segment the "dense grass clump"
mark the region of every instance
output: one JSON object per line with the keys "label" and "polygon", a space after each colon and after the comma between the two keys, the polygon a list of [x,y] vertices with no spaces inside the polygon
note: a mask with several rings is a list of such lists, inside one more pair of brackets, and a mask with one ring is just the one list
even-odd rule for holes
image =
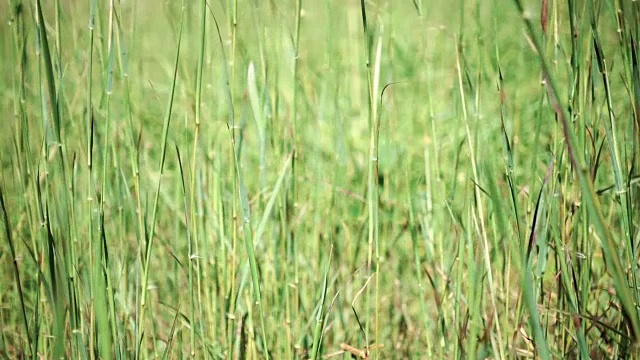
{"label": "dense grass clump", "polygon": [[7,1],[0,4],[0,107],[3,117],[0,142],[0,355],[5,358],[139,359],[156,358],[290,359],[351,358],[632,358],[640,355],[640,300],[638,250],[640,243],[640,1],[609,0],[524,2],[520,0],[466,1],[204,1]]}

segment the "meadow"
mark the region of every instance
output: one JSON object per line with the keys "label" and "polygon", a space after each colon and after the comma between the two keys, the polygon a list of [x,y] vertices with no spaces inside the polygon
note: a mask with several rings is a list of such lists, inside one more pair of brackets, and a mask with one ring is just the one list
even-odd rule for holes
{"label": "meadow", "polygon": [[308,1],[170,0],[6,1],[0,3],[0,333],[1,358],[139,359],[162,358],[235,359],[325,359],[634,358],[640,355],[640,299],[638,253],[640,242],[640,2],[623,0],[463,0],[450,2],[414,0]]}

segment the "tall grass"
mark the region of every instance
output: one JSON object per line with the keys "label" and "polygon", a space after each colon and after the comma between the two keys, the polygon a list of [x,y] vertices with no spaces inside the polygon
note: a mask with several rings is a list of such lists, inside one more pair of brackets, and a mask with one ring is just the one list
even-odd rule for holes
{"label": "tall grass", "polygon": [[550,0],[529,4],[519,0],[441,2],[396,1],[174,2],[53,2],[10,0],[1,4],[0,108],[6,117],[0,132],[1,305],[0,355],[7,358],[235,358],[637,358],[640,323],[638,280],[640,132],[639,3],[619,0],[562,1]]}

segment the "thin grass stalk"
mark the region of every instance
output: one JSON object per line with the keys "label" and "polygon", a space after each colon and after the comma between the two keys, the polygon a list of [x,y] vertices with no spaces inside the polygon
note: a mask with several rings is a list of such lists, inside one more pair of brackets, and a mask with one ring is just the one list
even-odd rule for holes
{"label": "thin grass stalk", "polygon": [[[125,56],[126,50],[124,43],[121,24],[118,20],[116,23],[116,42],[119,48],[118,57],[120,73],[123,82],[122,86],[124,93],[125,116],[127,123],[127,140],[125,144],[129,158],[130,173],[132,177],[132,189],[129,194],[133,195],[133,205],[135,216],[135,233],[137,244],[138,266],[143,269],[143,263],[144,245],[146,241],[147,232],[145,215],[146,213],[143,207],[142,196],[142,188],[140,176],[140,148],[143,132],[141,127],[137,132],[133,119],[133,105],[131,97],[131,87],[127,57]],[[135,292],[135,301],[134,314],[135,318],[133,339],[142,339],[142,332],[140,312],[140,292]],[[134,353],[137,357],[141,352],[141,342],[136,340]],[[137,276],[134,289],[140,288],[141,277]],[[126,337],[123,337],[123,348],[126,348]],[[123,297],[126,292],[123,286]]]}
{"label": "thin grass stalk", "polygon": [[[147,290],[149,276],[151,255],[153,248],[153,242],[155,234],[155,228],[158,209],[160,191],[166,156],[166,151],[168,140],[168,134],[171,121],[177,79],[177,75],[180,58],[180,54],[184,24],[184,5],[181,11],[180,25],[177,43],[177,47],[173,70],[173,74],[170,97],[167,103],[167,109],[163,127],[160,157],[158,167],[159,173],[152,212],[148,238],[146,240],[144,255],[143,270],[140,292],[140,330],[138,342],[141,343],[143,339],[145,327],[145,313],[147,306]],[[139,351],[135,358],[140,359]]]}
{"label": "thin grass stalk", "polygon": [[[504,357],[503,351],[504,347],[502,340],[500,324],[499,312],[496,304],[493,275],[491,264],[491,259],[489,253],[489,247],[485,225],[485,219],[480,188],[474,185],[474,191],[475,203],[478,218],[480,235],[482,239],[483,253],[489,290],[491,309],[494,319],[493,325],[496,327],[497,341],[498,342],[496,352],[502,357]],[[456,66],[458,81],[458,88],[461,99],[462,114],[466,136],[470,157],[470,161],[474,183],[479,185],[479,179],[477,167],[475,151],[472,140],[467,111],[465,92],[463,84],[462,69],[460,59],[461,55],[461,44],[458,44],[458,50],[456,53]]]}
{"label": "thin grass stalk", "polygon": [[54,129],[56,145],[59,145],[61,141],[61,125],[58,98],[58,93],[56,89],[53,67],[53,62],[49,46],[48,39],[46,32],[45,23],[40,0],[36,0],[36,22],[38,29],[38,33],[41,44],[40,48],[42,51],[43,61],[45,68],[45,74],[49,99],[52,110],[51,112],[54,120]]}
{"label": "thin grass stalk", "polygon": [[[293,76],[292,99],[292,133],[293,135],[292,144],[294,152],[298,141],[296,128],[298,120],[298,76],[299,68],[300,46],[300,37],[302,18],[302,0],[296,0],[295,30],[294,47]],[[295,184],[294,180],[293,184]]]}
{"label": "thin grass stalk", "polygon": [[315,323],[312,347],[311,354],[311,359],[314,360],[318,359],[321,346],[322,333],[324,329],[324,322],[325,318],[324,309],[326,299],[328,284],[328,277],[331,266],[333,250],[331,248],[329,259],[323,280],[323,284],[315,318]]}
{"label": "thin grass stalk", "polygon": [[[236,141],[232,141],[237,183],[240,204],[242,211],[242,225],[245,247],[250,267],[251,277],[253,288],[253,296],[255,305],[258,310],[258,315],[262,332],[263,352],[265,359],[269,359],[268,345],[266,335],[266,331],[261,294],[260,282],[254,245],[254,241],[251,230],[251,221],[249,203],[244,183],[241,169],[240,160],[237,156],[234,143]],[[252,65],[248,73],[251,73]]]}
{"label": "thin grass stalk", "polygon": [[[77,267],[77,260],[75,254],[76,235],[74,229],[76,230],[74,204],[75,204],[74,179],[74,173],[72,172],[68,179],[64,156],[67,151],[67,147],[60,138],[59,141],[62,178],[65,186],[62,187],[62,196],[60,197],[62,201],[60,225],[60,252],[62,256],[62,275],[65,279],[65,286],[67,295],[64,300],[68,308],[70,325],[73,329],[77,327],[77,315],[79,311],[77,304],[73,299],[77,299],[77,292],[79,288],[75,286],[75,270]],[[55,72],[57,87],[58,110],[61,116],[65,104],[64,93],[62,48],[63,42],[61,24],[61,14],[60,1],[56,0],[54,4],[55,29],[54,36],[54,58],[58,60],[55,63]],[[72,342],[70,348],[69,353],[77,356],[76,351],[80,351],[83,347],[78,347]],[[75,165],[76,153],[72,155],[71,167]]]}
{"label": "thin grass stalk", "polygon": [[[43,288],[43,284],[46,280],[42,270],[44,265],[44,261],[34,261],[37,265],[37,287],[35,297],[36,300],[34,308],[34,321],[33,342],[31,356],[33,360],[37,359],[40,342],[40,333],[42,320],[40,316],[40,306],[41,292]],[[33,233],[39,235],[37,240],[35,235],[32,243],[33,249],[37,249],[41,255],[44,253],[43,241],[40,239],[44,221],[44,212],[42,209],[42,205],[39,184],[34,176],[33,185],[36,193],[37,207],[37,217],[39,229],[36,228],[36,224],[32,225]]]}
{"label": "thin grass stalk", "polygon": [[228,30],[230,38],[230,52],[228,65],[229,69],[229,77],[231,89],[232,91],[235,78],[235,72],[237,40],[238,22],[238,0],[227,0],[227,22]]}
{"label": "thin grass stalk", "polygon": [[[62,143],[62,137],[59,100],[53,68],[53,59],[51,55],[42,8],[40,0],[36,0],[35,6],[37,34],[37,49],[38,57],[44,65],[48,99],[53,119],[53,149],[51,154],[57,158],[57,170],[56,174],[60,175],[63,186],[59,200],[62,204],[60,217],[67,215],[68,207],[66,169],[64,156],[65,150]],[[51,281],[51,301],[53,305],[54,319],[54,338],[53,357],[61,357],[64,350],[64,330],[66,319],[66,314],[64,310],[64,300],[59,289],[64,286],[64,278],[61,278],[60,267],[57,254],[61,252],[63,256],[68,256],[68,252],[61,250],[63,246],[60,242],[56,243],[51,226],[50,209],[51,201],[47,201],[44,210],[44,223],[46,230],[44,238],[48,247],[49,274]],[[42,102],[41,115],[47,125],[47,108],[42,81],[40,77],[40,89]],[[47,157],[49,156],[49,137],[45,128],[45,141],[43,142],[46,174],[49,174]],[[48,180],[45,184],[46,189],[45,194],[51,196],[53,191]],[[40,72],[40,61],[38,64]],[[60,249],[56,248],[60,245]]]}
{"label": "thin grass stalk", "polygon": [[[590,42],[583,39],[589,36],[589,28],[584,26],[586,16],[580,15],[588,13],[593,1],[582,3],[581,9],[574,0],[569,3],[569,17],[575,19],[570,22],[572,38],[572,52],[571,56],[575,58],[571,65],[571,82],[568,90],[567,111],[570,116],[577,120],[582,120],[585,124],[589,116],[585,116],[578,110],[586,108],[585,101],[587,95],[583,87],[589,83],[589,79],[593,79],[593,64],[591,59],[587,61],[581,59],[585,58],[591,51]],[[591,136],[587,126],[582,126],[576,129],[578,144],[577,146],[582,149],[586,157]],[[561,61],[561,55],[557,51],[554,55],[554,61]]]}
{"label": "thin grass stalk", "polygon": [[[223,314],[227,309],[227,305],[229,297],[226,291],[228,284],[227,280],[229,275],[229,269],[227,265],[227,253],[225,217],[225,208],[222,198],[222,185],[220,180],[214,182],[214,200],[213,198],[214,210],[217,215],[214,220],[217,226],[218,243],[216,260],[218,266],[214,269],[221,276],[217,287],[218,291],[225,292],[221,299],[217,299],[217,304],[216,313]],[[227,331],[227,316],[219,316],[216,322],[212,321],[210,325],[213,338],[217,338],[219,333],[221,343],[228,345],[229,334]],[[215,161],[214,166],[214,175],[219,177],[222,172],[221,160],[219,156]]]}
{"label": "thin grass stalk", "polygon": [[[235,111],[233,97],[233,68],[235,60],[235,34],[237,22],[237,1],[235,0],[229,0],[228,6],[233,1],[233,6],[230,6],[227,15],[228,26],[231,34],[231,57],[227,56],[218,21],[210,6],[207,4],[210,13],[214,21],[221,52],[224,62],[222,69],[225,85],[225,92],[227,103],[228,118],[226,123],[230,136],[232,148],[232,161],[235,163],[236,156],[234,152],[236,148],[235,131],[236,127],[235,122]],[[226,279],[236,279],[236,273],[235,262],[237,238],[237,228],[236,224],[237,214],[237,206],[236,202],[239,196],[235,185],[234,187],[234,196],[232,197],[231,212],[231,218],[233,223],[231,227],[231,260],[227,259],[226,248],[222,241],[220,254],[224,264],[224,273]],[[222,288],[226,295],[225,299],[228,304],[226,309],[228,314],[233,314],[235,310],[236,299],[233,295],[235,292],[235,281],[231,280]],[[232,333],[234,322],[232,317],[227,315],[225,324],[226,346],[230,349],[234,349]],[[219,219],[221,226],[220,234],[224,234],[223,225],[224,217],[221,212]],[[237,171],[231,171],[234,178],[234,184],[237,183]],[[234,350],[228,352],[228,359],[231,360],[234,353]],[[221,185],[217,181],[217,193],[220,194],[221,190]]]}
{"label": "thin grass stalk", "polygon": [[107,60],[105,90],[105,117],[103,135],[101,188],[100,193],[92,192],[93,198],[97,197],[99,216],[98,228],[100,235],[99,240],[92,243],[94,247],[95,259],[92,270],[92,292],[97,326],[98,354],[106,358],[112,358],[111,349],[115,327],[109,321],[109,313],[107,301],[108,288],[106,279],[108,275],[106,237],[104,227],[105,197],[108,197],[107,173],[109,168],[109,157],[111,110],[111,99],[113,88],[113,68],[115,60],[114,43],[113,19],[115,10],[113,0],[109,5],[109,22],[107,46]]}
{"label": "thin grass stalk", "polygon": [[[370,133],[369,144],[368,176],[367,187],[368,229],[368,247],[367,266],[370,271],[375,271],[376,279],[374,323],[374,337],[378,342],[380,321],[379,314],[379,269],[380,255],[378,237],[379,228],[378,221],[379,196],[378,191],[378,153],[379,121],[378,114],[380,61],[382,49],[382,39],[380,33],[375,33],[373,29],[369,27],[364,0],[361,0],[362,23],[364,34],[366,59],[365,64],[367,70],[368,88],[368,120]],[[369,317],[367,317],[365,334],[369,332]],[[373,258],[375,254],[375,270],[373,268]],[[369,301],[367,296],[365,302]],[[375,54],[373,51],[375,45]]]}
{"label": "thin grass stalk", "polygon": [[[202,91],[204,60],[206,48],[206,19],[207,15],[206,0],[202,0],[200,11],[201,16],[199,46],[196,81],[195,100],[195,123],[190,180],[190,193],[189,197],[191,204],[191,213],[190,211],[192,231],[189,240],[189,267],[188,272],[189,276],[191,321],[192,325],[190,329],[191,357],[195,357],[196,338],[195,334],[196,324],[196,316],[194,286],[194,263],[200,255],[198,247],[199,241],[199,233],[197,217],[197,213],[198,201],[196,197],[196,179],[198,175],[198,166],[197,166],[202,107]],[[197,272],[197,278],[198,298],[200,293],[200,271]],[[202,321],[197,321],[201,334],[203,333]],[[198,316],[199,320],[203,317]]]}
{"label": "thin grass stalk", "polygon": [[[439,157],[437,153],[440,146],[436,131],[436,125],[432,92],[432,73],[431,68],[428,64],[425,68],[426,87],[426,104],[428,124],[425,128],[424,133],[425,143],[423,147],[424,167],[424,176],[426,180],[426,198],[422,205],[424,215],[421,221],[423,236],[425,240],[425,248],[428,248],[427,239],[433,240],[433,257],[437,256],[436,250],[440,254],[434,265],[438,263],[441,269],[445,268],[444,250],[443,236],[437,236],[438,240],[436,244],[433,226],[429,225],[434,221],[433,212],[433,194],[436,192],[433,179],[435,178],[437,183],[441,177],[441,169]],[[438,306],[438,321],[436,327],[436,331],[440,329],[441,335],[445,336],[444,300],[437,296],[440,301],[435,304]],[[427,354],[433,354],[435,343],[431,345],[431,336],[428,331],[428,314],[422,309],[425,326],[425,335],[427,346]],[[416,275],[420,270],[419,283],[423,283],[419,259],[417,257],[417,244],[414,245],[414,258],[416,262]],[[436,42],[428,37],[425,40],[425,46],[435,47]],[[434,281],[430,281],[434,292],[439,291]],[[425,286],[421,285],[420,291],[426,293]],[[413,210],[410,202],[410,219],[412,215]],[[422,9],[422,0],[417,0],[418,3]],[[433,280],[428,272],[427,273],[429,280]],[[426,306],[423,301],[421,306]],[[447,343],[444,348],[448,348]]]}
{"label": "thin grass stalk", "polygon": [[[506,129],[505,120],[507,116],[507,94],[504,83],[499,45],[496,42],[495,49],[495,56],[498,75],[497,88],[499,96],[501,129],[502,135],[504,140],[505,166],[505,176],[507,180],[515,225],[516,229],[514,234],[508,231],[507,222],[507,216],[503,210],[503,207],[497,202],[500,197],[491,164],[487,161],[487,177],[492,200],[495,204],[495,211],[497,215],[498,229],[504,240],[504,262],[506,262],[503,274],[505,283],[503,291],[503,294],[510,294],[512,287],[511,282],[512,264],[513,254],[520,254],[523,241],[520,228],[520,219],[515,188],[513,180],[514,160],[514,156],[509,136]],[[505,296],[505,309],[512,309],[510,296]],[[497,38],[497,17],[493,17],[493,33]],[[505,329],[508,329],[509,319],[504,317],[505,325]],[[517,241],[505,241],[513,237]],[[493,6],[495,10],[498,5],[494,1]],[[548,5],[544,2],[543,8]],[[542,22],[547,22],[545,18]],[[542,28],[546,28],[545,24]]]}
{"label": "thin grass stalk", "polygon": [[[86,193],[88,200],[85,202],[88,208],[92,208],[91,195],[92,191],[91,186],[91,181],[93,162],[93,132],[94,126],[93,121],[93,108],[92,99],[93,95],[92,91],[93,85],[93,67],[95,20],[95,16],[97,5],[97,0],[91,0],[89,4],[88,25],[89,30],[88,35],[88,44],[87,49],[88,53],[87,74],[86,83],[87,83],[85,113],[85,119],[86,153],[87,161],[86,182],[87,186]],[[82,348],[82,332],[76,335],[78,348]],[[90,217],[89,222],[89,242],[93,243],[92,236],[92,222]],[[79,324],[83,323],[82,315],[80,315]],[[84,330],[81,324],[79,330]]]}
{"label": "thin grass stalk", "polygon": [[[408,192],[409,216],[410,232],[412,243],[413,253],[415,270],[417,282],[422,301],[420,301],[420,309],[423,319],[426,347],[426,352],[429,356],[433,354],[432,346],[428,330],[430,322],[425,300],[427,298],[426,289],[423,283],[421,259],[419,254],[418,243],[418,238],[417,221],[415,218],[415,206],[413,203],[413,191]],[[407,169],[405,177],[409,180],[408,170]],[[428,167],[428,159],[426,156],[425,159]],[[412,184],[408,184],[410,190]],[[436,306],[439,306],[438,302],[436,300]],[[428,174],[428,169],[425,170]]]}
{"label": "thin grass stalk", "polygon": [[[300,40],[302,21],[302,0],[297,0],[295,11],[295,27],[292,95],[291,149],[293,156],[291,170],[291,181],[285,201],[286,210],[285,217],[292,213],[298,200],[298,191],[296,179],[298,173],[296,165],[299,163],[299,153],[300,149],[298,129],[298,116],[299,109],[298,105],[299,83]],[[298,262],[295,258],[297,245],[294,232],[287,228],[286,246],[288,251],[286,251],[287,257],[285,263],[287,274],[290,274],[289,265],[293,264],[293,276],[289,281],[296,285],[299,285],[300,275]],[[285,310],[286,320],[295,324],[295,319],[300,318],[298,288],[290,289],[288,286],[286,290],[288,296],[287,301],[288,306]],[[293,336],[287,336],[288,342],[287,346],[290,350],[296,345],[292,343]]]}
{"label": "thin grass stalk", "polygon": [[[111,335],[116,359],[120,359],[126,355],[122,352],[127,348],[125,344],[121,343],[120,331],[118,331],[118,322],[116,310],[116,290],[114,287],[109,259],[109,249],[106,242],[106,233],[103,225],[104,261],[105,277],[107,289],[107,296],[109,311],[111,315],[109,318],[111,329]],[[113,3],[113,19],[111,31],[112,51],[109,61],[109,75],[112,79],[116,67],[119,66],[121,74],[124,79],[124,85],[127,85],[126,79],[128,78],[126,53],[123,39],[121,17],[118,11],[122,12],[121,4]],[[113,163],[114,175],[119,181],[125,176],[118,176],[118,171],[121,167],[120,161],[115,152],[113,142],[111,148],[113,152]],[[120,239],[119,248],[123,248],[124,228],[126,227],[121,223],[120,227],[121,233],[117,237]],[[113,197],[120,200],[124,194],[117,192],[120,187],[118,183],[112,191],[119,195]],[[126,296],[125,286],[121,286],[121,295]],[[117,202],[118,210],[123,208],[122,201]],[[112,82],[110,91],[112,91],[113,84]],[[109,165],[106,161],[105,168]],[[101,213],[104,218],[104,210]],[[130,109],[130,103],[127,107]],[[122,216],[122,209],[120,213]]]}
{"label": "thin grass stalk", "polygon": [[266,148],[267,136],[266,132],[267,130],[266,117],[263,111],[263,105],[258,91],[255,67],[253,63],[249,63],[247,78],[248,84],[248,94],[256,125],[259,143],[259,173],[260,193],[264,193],[266,186]]}
{"label": "thin grass stalk", "polygon": [[186,230],[187,246],[187,257],[189,293],[190,311],[190,336],[190,350],[189,355],[192,359],[196,354],[195,349],[195,322],[196,322],[194,291],[193,271],[192,257],[194,256],[193,251],[192,226],[193,217],[190,219],[186,185],[185,184],[185,173],[181,156],[177,145],[175,145],[175,149],[179,167],[182,190],[181,196],[183,200],[184,218]]}

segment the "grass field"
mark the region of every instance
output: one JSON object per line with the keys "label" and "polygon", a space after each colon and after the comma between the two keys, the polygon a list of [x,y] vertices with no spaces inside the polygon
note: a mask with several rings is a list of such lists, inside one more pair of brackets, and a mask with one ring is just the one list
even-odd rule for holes
{"label": "grass field", "polygon": [[640,300],[638,250],[640,243],[640,2],[623,0],[359,1],[209,1],[77,1],[7,0],[0,3],[0,145],[0,354],[3,358],[142,359],[154,358],[285,359],[633,358],[640,355]]}

